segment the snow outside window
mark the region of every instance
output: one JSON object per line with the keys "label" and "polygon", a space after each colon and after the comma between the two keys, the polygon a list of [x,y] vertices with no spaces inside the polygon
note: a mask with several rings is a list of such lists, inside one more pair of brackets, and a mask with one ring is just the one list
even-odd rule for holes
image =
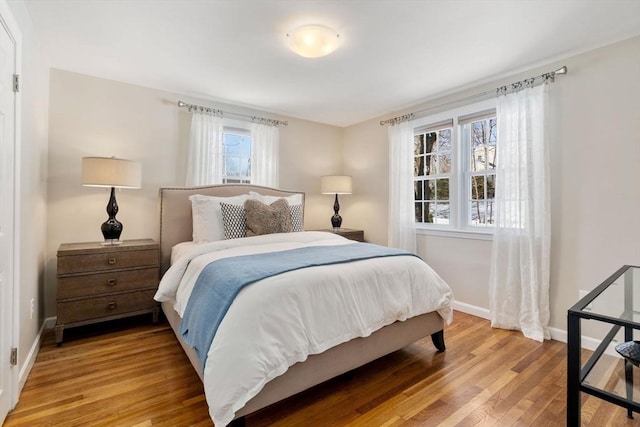
{"label": "snow outside window", "polygon": [[415,219],[418,229],[437,230],[443,231],[492,233],[495,220],[495,196],[497,153],[498,138],[495,100],[489,100],[420,119],[415,122],[414,135],[414,199]]}
{"label": "snow outside window", "polygon": [[223,178],[223,183],[251,183],[251,149],[252,139],[249,131],[241,129],[229,128],[225,127],[223,133],[222,156]]}

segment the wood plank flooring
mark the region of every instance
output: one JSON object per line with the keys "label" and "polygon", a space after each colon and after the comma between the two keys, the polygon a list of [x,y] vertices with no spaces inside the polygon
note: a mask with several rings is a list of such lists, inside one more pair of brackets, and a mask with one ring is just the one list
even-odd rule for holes
{"label": "wood plank flooring", "polygon": [[[494,426],[560,426],[565,424],[566,376],[566,345],[552,340],[541,344],[524,338],[518,332],[491,329],[488,321],[456,311],[453,324],[445,330],[447,352],[437,354],[429,337],[354,371],[350,378],[337,378],[280,403],[247,417],[248,426]],[[53,333],[48,333],[16,407],[5,420],[5,426],[212,426],[200,381],[166,323],[153,326],[147,316],[65,331],[65,341],[62,347],[56,347]],[[626,419],[626,410],[591,397],[583,397],[583,426],[622,426],[639,425],[640,413],[635,420]],[[614,359],[604,376],[611,387],[618,387]]]}

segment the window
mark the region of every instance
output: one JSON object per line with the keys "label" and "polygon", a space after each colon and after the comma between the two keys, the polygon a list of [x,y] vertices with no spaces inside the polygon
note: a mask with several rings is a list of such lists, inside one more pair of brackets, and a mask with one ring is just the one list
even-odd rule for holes
{"label": "window", "polygon": [[417,222],[441,224],[450,224],[450,178],[452,170],[452,152],[451,139],[452,133],[451,124],[438,126],[419,131],[414,137],[414,176],[415,216]]}
{"label": "window", "polygon": [[231,128],[225,127],[223,133],[222,161],[223,169],[222,183],[251,183],[251,151],[252,139],[249,131],[241,129]]}
{"label": "window", "polygon": [[494,207],[495,197],[495,179],[497,131],[497,121],[495,117],[476,119],[462,125],[463,144],[469,155],[468,176],[467,180],[469,189],[467,203],[468,209],[467,224],[482,227],[493,226],[495,217]]}
{"label": "window", "polygon": [[478,231],[491,232],[495,219],[495,191],[496,175],[497,122],[494,105],[495,100],[491,100],[421,119],[414,131],[414,178],[415,220],[420,228],[455,231]]}

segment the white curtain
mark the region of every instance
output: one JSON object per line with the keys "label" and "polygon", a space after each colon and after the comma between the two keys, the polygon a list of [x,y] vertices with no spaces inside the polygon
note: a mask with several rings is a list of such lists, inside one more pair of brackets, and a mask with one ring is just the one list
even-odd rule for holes
{"label": "white curtain", "polygon": [[279,182],[278,168],[279,150],[279,131],[277,127],[254,123],[251,126],[252,147],[251,183],[269,187],[278,188]]}
{"label": "white curtain", "polygon": [[414,143],[413,126],[411,122],[405,122],[388,127],[389,151],[389,213],[388,246],[403,249],[413,252],[417,251],[416,242],[414,199]]}
{"label": "white curtain", "polygon": [[497,108],[498,134],[496,177],[496,221],[494,234],[490,276],[490,305],[493,327],[521,330],[526,337],[539,341],[550,338],[548,327],[549,317],[550,208],[548,142],[545,136],[545,117],[547,94],[547,84],[532,88],[527,88],[518,92],[498,97]]}
{"label": "white curtain", "polygon": [[186,186],[195,186],[222,183],[222,156],[221,156],[223,133],[223,127],[222,118],[210,114],[198,112],[193,112],[192,117],[191,129],[187,159]]}

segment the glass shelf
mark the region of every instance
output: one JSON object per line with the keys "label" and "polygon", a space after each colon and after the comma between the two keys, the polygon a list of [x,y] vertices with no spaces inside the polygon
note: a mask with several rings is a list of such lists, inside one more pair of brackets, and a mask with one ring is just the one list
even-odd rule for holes
{"label": "glass shelf", "polygon": [[[613,344],[640,339],[640,267],[632,266],[625,265],[568,310],[567,411],[567,426],[580,426],[581,393],[589,394],[626,408],[631,419],[633,412],[640,412],[640,370],[616,354],[612,355],[605,353]],[[604,336],[596,350],[591,353],[582,349],[581,336],[582,321],[596,321],[597,330],[602,331]]]}

